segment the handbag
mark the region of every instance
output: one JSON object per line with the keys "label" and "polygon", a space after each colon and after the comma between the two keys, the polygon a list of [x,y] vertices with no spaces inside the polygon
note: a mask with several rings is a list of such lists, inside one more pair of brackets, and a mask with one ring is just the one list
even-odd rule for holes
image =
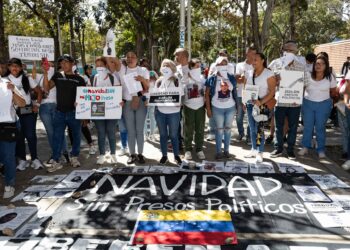
{"label": "handbag", "polygon": [[17,127],[16,122],[12,123],[0,123],[0,141],[15,142],[17,139],[19,135],[19,131]]}
{"label": "handbag", "polygon": [[19,115],[32,114],[33,112],[33,106],[31,105],[27,105],[24,107],[17,108],[17,114]]}

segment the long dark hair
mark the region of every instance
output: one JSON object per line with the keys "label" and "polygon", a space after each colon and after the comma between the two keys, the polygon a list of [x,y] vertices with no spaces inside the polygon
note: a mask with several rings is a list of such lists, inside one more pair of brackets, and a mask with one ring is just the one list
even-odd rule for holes
{"label": "long dark hair", "polygon": [[263,61],[264,59],[263,66],[265,68],[267,68],[267,59],[265,55],[261,52],[256,52],[256,56],[257,54]]}
{"label": "long dark hair", "polygon": [[320,59],[324,62],[326,67],[323,73],[323,79],[326,78],[331,81],[332,73],[331,69],[329,65],[329,61],[327,57],[321,54],[319,54],[316,59],[314,63],[313,62],[313,67],[311,75],[313,79],[316,79],[316,73],[315,66],[318,59]]}
{"label": "long dark hair", "polygon": [[[8,63],[9,67],[11,64],[15,64],[21,67],[22,68],[18,76],[14,76],[16,77],[20,77],[22,74],[22,85],[24,90],[26,94],[28,94],[30,90],[30,83],[28,78],[25,73],[23,69],[23,65],[21,60],[17,58],[11,58]],[[5,77],[8,77],[11,73],[9,69],[8,69],[5,75]]]}

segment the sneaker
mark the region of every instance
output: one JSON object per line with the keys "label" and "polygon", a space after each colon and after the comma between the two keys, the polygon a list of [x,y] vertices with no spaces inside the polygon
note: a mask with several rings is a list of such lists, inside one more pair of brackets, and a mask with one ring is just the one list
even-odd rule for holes
{"label": "sneaker", "polygon": [[283,150],[277,149],[274,150],[274,151],[270,153],[270,157],[273,158],[275,158],[281,156],[283,154]]}
{"label": "sneaker", "polygon": [[350,160],[348,160],[343,164],[340,166],[345,170],[349,170],[350,168]]}
{"label": "sneaker", "polygon": [[138,154],[138,158],[137,156],[138,160],[138,163],[141,164],[145,164],[146,162],[144,156],[142,154]]}
{"label": "sneaker", "polygon": [[45,164],[48,165],[52,165],[54,160],[53,161],[52,156],[48,161],[47,160]]}
{"label": "sneaker", "polygon": [[111,154],[110,157],[111,160],[110,161],[111,164],[117,164],[117,159],[115,154]]}
{"label": "sneaker", "polygon": [[103,165],[104,164],[106,159],[104,158],[106,158],[105,155],[100,155],[98,158],[97,162],[95,163],[98,165]]}
{"label": "sneaker", "polygon": [[274,137],[271,135],[270,135],[266,138],[265,143],[267,145],[271,145],[273,142]]}
{"label": "sneaker", "polygon": [[258,163],[262,163],[263,161],[263,153],[260,152],[256,154],[256,158],[255,162]]}
{"label": "sneaker", "polygon": [[119,152],[118,156],[123,156],[127,154],[128,153],[128,149],[126,148],[121,148]]}
{"label": "sneaker", "polygon": [[161,160],[158,162],[161,164],[166,164],[168,161],[168,157],[166,156],[162,156]]}
{"label": "sneaker", "polygon": [[199,151],[198,153],[197,151],[197,156],[199,160],[205,160],[205,155],[203,151]]}
{"label": "sneaker", "polygon": [[230,159],[231,157],[228,151],[224,151],[223,156],[225,159]]}
{"label": "sneaker", "polygon": [[308,153],[308,149],[304,147],[304,148],[301,149],[298,153],[298,155],[303,156],[307,154]]}
{"label": "sneaker", "polygon": [[15,188],[11,186],[5,186],[4,191],[3,198],[6,199],[10,198],[10,197],[14,196]]}
{"label": "sneaker", "polygon": [[41,162],[37,159],[33,160],[35,161],[32,161],[31,167],[36,170],[43,169],[43,166]]}
{"label": "sneaker", "polygon": [[132,164],[136,162],[137,158],[135,154],[131,154],[133,155],[130,155],[127,161],[127,164]]}
{"label": "sneaker", "polygon": [[249,154],[244,156],[244,158],[252,158],[256,157],[257,153],[257,151],[253,149],[252,149]]}
{"label": "sneaker", "polygon": [[24,160],[20,160],[18,165],[17,166],[17,170],[22,171],[23,171],[27,168],[28,168],[30,164],[29,163],[29,162]]}
{"label": "sneaker", "polygon": [[48,173],[51,173],[63,168],[63,165],[61,163],[54,161],[53,161],[52,165],[46,169]]}
{"label": "sneaker", "polygon": [[287,152],[287,155],[288,159],[294,160],[295,158],[296,160],[296,157],[294,153],[294,151],[289,151],[291,152]]}
{"label": "sneaker", "polygon": [[80,167],[80,162],[79,162],[77,157],[71,157],[70,163],[73,168],[75,168]]}
{"label": "sneaker", "polygon": [[216,160],[222,160],[223,158],[223,154],[221,153],[217,153],[215,157]]}
{"label": "sneaker", "polygon": [[180,166],[182,163],[182,161],[180,157],[179,156],[175,156],[174,159],[178,166]]}
{"label": "sneaker", "polygon": [[190,151],[186,151],[185,154],[185,158],[184,156],[185,160],[192,160],[192,155]]}
{"label": "sneaker", "polygon": [[320,152],[319,154],[318,152],[318,155],[320,159],[326,158],[326,156],[324,152]]}
{"label": "sneaker", "polygon": [[96,150],[95,146],[91,145],[89,148],[89,154],[92,155],[96,154]]}
{"label": "sneaker", "polygon": [[208,141],[214,141],[215,139],[215,134],[209,134],[206,139]]}

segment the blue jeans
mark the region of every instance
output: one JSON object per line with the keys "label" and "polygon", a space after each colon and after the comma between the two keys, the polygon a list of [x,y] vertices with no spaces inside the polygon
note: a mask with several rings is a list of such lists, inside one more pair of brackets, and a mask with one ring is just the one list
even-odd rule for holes
{"label": "blue jeans", "polygon": [[216,126],[215,121],[213,117],[210,117],[209,120],[209,134],[214,135],[216,130]]}
{"label": "blue jeans", "polygon": [[215,122],[216,130],[215,138],[216,142],[216,152],[217,154],[221,153],[222,140],[224,137],[224,152],[228,152],[229,150],[230,141],[231,137],[231,132],[232,124],[236,111],[235,107],[229,108],[218,108],[214,106],[212,106],[212,116]]}
{"label": "blue jeans", "polygon": [[276,134],[275,149],[279,150],[283,150],[283,131],[285,119],[286,116],[288,120],[288,128],[289,126],[288,133],[287,142],[288,146],[287,151],[289,152],[293,152],[293,150],[296,140],[298,123],[300,114],[301,107],[297,107],[275,107],[275,120]]}
{"label": "blue jeans", "polygon": [[[40,106],[39,113],[40,118],[43,123],[44,126],[47,134],[49,144],[51,148],[52,153],[53,152],[54,142],[53,135],[54,137],[54,116],[56,112],[56,108],[57,104],[55,103],[45,103]],[[65,134],[63,134],[63,145],[62,152],[66,152],[68,151],[67,147],[67,143]]]}
{"label": "blue jeans", "polygon": [[253,150],[258,150],[258,152],[263,152],[264,150],[265,136],[263,132],[262,136],[261,141],[259,148],[258,147],[256,142],[257,138],[258,124],[259,123],[255,121],[252,115],[253,105],[251,104],[247,104],[247,109],[248,121],[250,129],[250,136]]}
{"label": "blue jeans", "polygon": [[342,137],[342,143],[343,153],[347,153],[348,149],[348,143],[349,133],[349,129],[348,125],[347,116],[345,116],[338,110],[337,109],[338,115],[337,113],[338,123],[340,128],[343,136]]}
{"label": "blue jeans", "polygon": [[16,170],[16,142],[14,142],[0,141],[0,162],[4,165],[5,169],[5,186],[14,186],[15,184]]}
{"label": "blue jeans", "polygon": [[169,137],[170,139],[172,144],[174,156],[178,156],[179,154],[179,139],[178,132],[180,121],[180,112],[169,114],[167,114],[161,113],[156,107],[155,112],[155,117],[159,131],[160,137],[160,144],[161,148],[162,156],[167,156],[167,143]]}
{"label": "blue jeans", "polygon": [[303,147],[308,148],[312,147],[311,143],[313,135],[314,127],[316,131],[317,148],[317,152],[320,153],[325,151],[326,129],[325,125],[332,109],[332,100],[330,99],[320,102],[315,102],[308,100],[304,98],[303,102],[302,113],[303,111],[304,126],[302,143]]}
{"label": "blue jeans", "polygon": [[104,155],[105,153],[105,144],[106,136],[107,134],[111,154],[115,154],[116,150],[116,128],[117,120],[95,120],[96,130],[97,128],[98,143],[100,155]]}
{"label": "blue jeans", "polygon": [[26,160],[26,152],[25,139],[27,140],[28,146],[30,153],[31,157],[31,161],[37,159],[37,140],[36,129],[37,113],[30,113],[32,114],[19,115],[19,120],[21,129],[20,130],[19,137],[16,144],[16,156],[20,159],[22,160]]}
{"label": "blue jeans", "polygon": [[67,125],[72,131],[73,139],[72,150],[70,154],[74,157],[78,157],[80,152],[81,134],[81,121],[76,119],[75,118],[75,111],[67,112],[61,112],[57,110],[54,117],[54,134],[53,139],[54,137],[53,158],[57,163],[59,160],[61,155],[63,144],[63,138],[65,131]]}
{"label": "blue jeans", "polygon": [[117,123],[118,123],[119,133],[120,133],[121,145],[122,148],[125,149],[127,148],[128,133],[126,128],[124,116],[122,115],[121,119],[119,119]]}
{"label": "blue jeans", "polygon": [[239,135],[244,136],[244,128],[243,123],[244,113],[242,101],[242,97],[238,97],[237,100],[238,101],[237,106],[237,110],[236,121],[237,127],[239,134]]}

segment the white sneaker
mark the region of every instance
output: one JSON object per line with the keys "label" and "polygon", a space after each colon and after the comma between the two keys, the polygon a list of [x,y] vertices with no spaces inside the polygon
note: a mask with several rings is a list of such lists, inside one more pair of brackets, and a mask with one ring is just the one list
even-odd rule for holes
{"label": "white sneaker", "polygon": [[320,152],[319,154],[318,152],[318,155],[320,159],[326,158],[326,156],[324,152]]}
{"label": "white sneaker", "polygon": [[345,170],[349,170],[350,168],[350,160],[348,160],[343,164],[340,166]]}
{"label": "white sneaker", "polygon": [[4,191],[3,198],[6,199],[10,198],[10,197],[14,196],[15,188],[11,186],[5,186]]}
{"label": "white sneaker", "polygon": [[192,155],[190,151],[186,151],[185,154],[185,160],[192,160]]}
{"label": "white sneaker", "polygon": [[215,134],[209,134],[206,139],[207,141],[211,141],[215,140]]}
{"label": "white sneaker", "polygon": [[256,154],[256,163],[262,163],[263,161],[263,153],[260,152]]}
{"label": "white sneaker", "polygon": [[22,171],[23,171],[27,168],[28,168],[30,164],[29,163],[28,161],[20,160],[18,166],[17,165],[17,170]]}
{"label": "white sneaker", "polygon": [[117,159],[115,154],[111,154],[110,157],[111,160],[110,161],[111,164],[117,164]]}
{"label": "white sneaker", "polygon": [[89,148],[89,154],[92,155],[96,154],[96,150],[95,146],[91,145]]}
{"label": "white sneaker", "polygon": [[205,160],[205,155],[203,151],[199,151],[198,153],[197,151],[197,157],[201,160]]}
{"label": "white sneaker", "polygon": [[244,158],[253,158],[257,156],[257,151],[253,149],[252,149],[249,154],[244,156]]}
{"label": "white sneaker", "polygon": [[36,170],[43,169],[43,166],[41,162],[37,159],[33,160],[35,161],[32,161],[31,167]]}
{"label": "white sneaker", "polygon": [[122,148],[119,152],[118,156],[124,156],[124,155],[128,154],[128,149],[126,148]]}
{"label": "white sneaker", "polygon": [[101,155],[98,157],[97,164],[98,165],[103,165],[106,159],[105,155]]}
{"label": "white sneaker", "polygon": [[304,148],[301,149],[298,153],[298,155],[303,156],[307,154],[308,153],[308,149],[304,147]]}
{"label": "white sneaker", "polygon": [[71,157],[70,162],[71,166],[74,168],[80,167],[80,162],[79,162],[77,157]]}
{"label": "white sneaker", "polygon": [[48,167],[46,168],[48,169],[46,169],[48,173],[51,173],[63,168],[63,165],[61,163],[54,161],[53,161],[52,165]]}

